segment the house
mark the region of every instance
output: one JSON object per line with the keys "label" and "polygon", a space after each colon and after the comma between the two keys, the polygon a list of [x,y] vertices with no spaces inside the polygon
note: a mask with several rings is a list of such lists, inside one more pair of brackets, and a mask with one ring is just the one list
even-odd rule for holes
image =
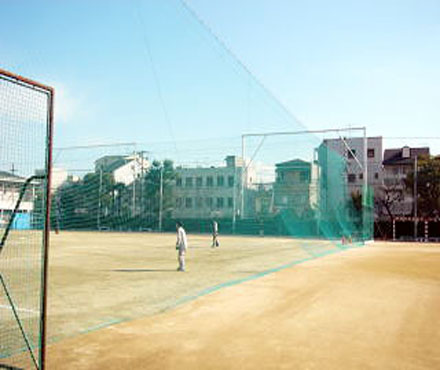
{"label": "house", "polygon": [[127,186],[132,184],[137,179],[141,177],[143,173],[147,171],[150,166],[148,159],[142,157],[137,154],[134,154],[129,156],[117,155],[105,156],[100,158],[95,161],[95,172],[102,171],[108,173],[112,173],[114,178],[115,183],[122,183]]}
{"label": "house", "polygon": [[274,184],[274,208],[278,211],[284,209],[288,209],[292,210],[299,216],[303,215],[316,207],[318,200],[318,188],[317,183],[319,174],[319,170],[317,164],[298,159],[292,160],[276,164],[276,180]]}
{"label": "house", "polygon": [[[53,193],[61,186],[68,181],[70,177],[69,176],[68,171],[62,168],[60,168],[52,167],[51,180],[51,192]],[[35,174],[41,176],[45,175],[46,171],[41,169],[35,171]]]}
{"label": "house", "polygon": [[[25,182],[26,178],[18,176],[12,173],[4,171],[0,171],[0,226],[5,227],[8,222],[11,215],[16,206],[20,193]],[[31,228],[31,219],[30,215],[34,209],[34,202],[39,184],[38,182],[34,181],[28,187],[28,189],[25,194],[19,207],[14,224],[14,228],[27,229]]]}

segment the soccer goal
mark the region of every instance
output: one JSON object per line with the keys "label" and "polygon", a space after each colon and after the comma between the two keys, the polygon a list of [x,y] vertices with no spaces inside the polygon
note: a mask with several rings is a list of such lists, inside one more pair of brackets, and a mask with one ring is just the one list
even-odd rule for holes
{"label": "soccer goal", "polygon": [[236,216],[241,218],[241,227],[252,224],[252,219],[258,219],[261,233],[267,232],[296,237],[341,240],[343,244],[349,244],[353,241],[364,241],[373,238],[373,184],[381,180],[377,176],[376,167],[380,168],[381,139],[367,138],[365,127],[352,127],[310,131],[251,133],[242,135],[242,154],[244,170],[240,173],[241,185],[237,200]]}
{"label": "soccer goal", "polygon": [[27,368],[45,369],[45,360],[46,285],[48,255],[51,169],[51,157],[53,117],[53,88],[0,69],[0,129],[1,133],[0,146],[0,368]]}

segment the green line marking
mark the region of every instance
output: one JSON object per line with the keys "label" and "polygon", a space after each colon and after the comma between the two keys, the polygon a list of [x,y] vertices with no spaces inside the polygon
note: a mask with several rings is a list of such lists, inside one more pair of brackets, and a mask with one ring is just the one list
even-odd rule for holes
{"label": "green line marking", "polygon": [[122,322],[128,320],[126,319],[113,319],[102,323],[80,331],[81,334],[84,334],[111,326],[112,325],[118,324]]}

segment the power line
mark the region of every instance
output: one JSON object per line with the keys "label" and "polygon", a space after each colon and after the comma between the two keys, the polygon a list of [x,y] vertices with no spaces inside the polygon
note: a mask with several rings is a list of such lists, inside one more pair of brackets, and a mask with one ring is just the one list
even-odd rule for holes
{"label": "power line", "polygon": [[156,87],[163,112],[165,120],[168,126],[169,130],[174,146],[175,152],[178,154],[177,144],[175,138],[173,126],[166,106],[164,97],[162,91],[159,75],[158,75],[155,64],[154,62],[150,45],[146,32],[146,28],[144,20],[141,14],[140,6],[138,2],[136,7],[138,19],[143,32],[142,33],[146,53],[150,62],[151,68],[153,74]]}
{"label": "power line", "polygon": [[382,136],[384,138],[382,139],[400,140],[440,140],[440,137],[419,137],[406,137]]}
{"label": "power line", "polygon": [[195,11],[194,9],[189,6],[186,0],[180,0],[183,6],[186,10],[202,27],[208,31],[208,32],[214,39],[232,58],[268,95],[274,100],[285,114],[303,127],[307,126],[301,122],[272,92],[269,88],[260,81],[249,69],[224,42],[212,29]]}
{"label": "power line", "polygon": [[94,144],[78,146],[72,146],[62,147],[52,148],[55,150],[67,150],[86,149],[92,148],[109,147],[128,146],[136,146],[137,144],[136,142],[132,142],[130,143],[118,143],[98,144]]}

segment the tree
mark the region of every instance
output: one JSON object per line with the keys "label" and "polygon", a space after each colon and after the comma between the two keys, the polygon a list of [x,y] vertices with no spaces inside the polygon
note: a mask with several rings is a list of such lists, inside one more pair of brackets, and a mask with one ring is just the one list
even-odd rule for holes
{"label": "tree", "polygon": [[114,199],[113,194],[115,186],[113,176],[109,173],[102,172],[87,173],[81,181],[65,184],[57,190],[53,197],[53,205],[56,205],[55,213],[59,227],[66,229],[92,229],[102,227],[101,222],[104,217],[109,216],[114,208]]}
{"label": "tree", "polygon": [[380,190],[380,194],[375,198],[375,206],[379,219],[384,214],[389,217],[390,221],[394,220],[395,214],[395,205],[403,200],[403,192],[402,185],[394,184],[388,185],[383,185]]}
{"label": "tree", "polygon": [[[143,198],[142,202],[144,211],[142,213],[146,216],[148,221],[151,226],[157,226],[159,221],[160,204],[162,200],[162,213],[167,218],[171,216],[171,211],[174,205],[174,200],[172,192],[173,188],[172,184],[176,177],[176,173],[173,162],[172,160],[165,160],[162,162],[155,160],[142,180],[142,187]],[[162,186],[162,197],[161,194],[161,184]]]}
{"label": "tree", "polygon": [[[417,179],[416,183],[417,189],[417,201],[418,215],[424,217],[435,217],[440,215],[440,156],[438,157],[423,157],[419,158],[417,168]],[[413,192],[414,186],[415,174],[414,170],[406,176],[405,184],[408,192]]]}

